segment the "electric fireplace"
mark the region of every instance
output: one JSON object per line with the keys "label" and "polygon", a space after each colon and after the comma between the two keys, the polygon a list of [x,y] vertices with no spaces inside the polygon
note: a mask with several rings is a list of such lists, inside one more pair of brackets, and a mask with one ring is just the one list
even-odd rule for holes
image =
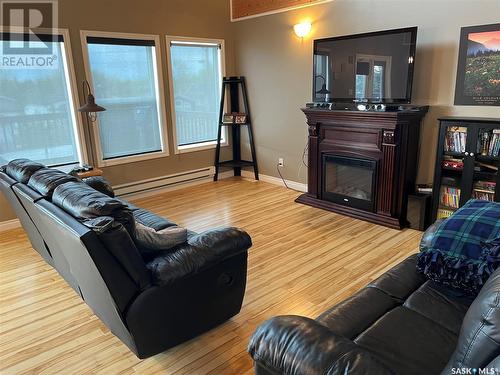
{"label": "electric fireplace", "polygon": [[339,204],[374,212],[375,207],[376,173],[377,162],[373,160],[346,157],[324,154],[323,161],[322,198],[326,200]]}
{"label": "electric fireplace", "polygon": [[308,192],[297,198],[297,202],[393,228],[408,227],[407,214],[408,195],[414,193],[418,157],[420,124],[429,107],[412,107],[411,109],[385,112],[369,112],[315,108],[302,109],[306,115],[309,133],[308,170]]}

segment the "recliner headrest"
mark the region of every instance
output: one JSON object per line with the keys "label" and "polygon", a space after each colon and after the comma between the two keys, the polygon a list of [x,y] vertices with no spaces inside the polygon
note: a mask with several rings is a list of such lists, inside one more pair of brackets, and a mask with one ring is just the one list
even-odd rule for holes
{"label": "recliner headrest", "polygon": [[6,174],[15,180],[22,183],[26,184],[29,180],[32,175],[37,171],[46,167],[42,164],[28,159],[15,159],[8,163],[6,167]]}
{"label": "recliner headrest", "polygon": [[51,198],[54,191],[59,185],[69,182],[76,182],[80,180],[77,177],[67,174],[59,170],[47,168],[43,168],[35,172],[31,177],[28,182],[28,186],[42,195],[44,198],[49,199]]}
{"label": "recliner headrest", "polygon": [[84,178],[83,181],[84,182],[96,190],[112,198],[116,197],[114,191],[112,187],[106,179],[100,176],[95,176],[93,177]]}
{"label": "recliner headrest", "polygon": [[108,216],[113,218],[124,226],[131,235],[135,229],[135,223],[132,211],[123,203],[96,190],[82,182],[68,182],[58,186],[54,191],[52,198],[53,203],[81,221],[97,218],[103,216]]}

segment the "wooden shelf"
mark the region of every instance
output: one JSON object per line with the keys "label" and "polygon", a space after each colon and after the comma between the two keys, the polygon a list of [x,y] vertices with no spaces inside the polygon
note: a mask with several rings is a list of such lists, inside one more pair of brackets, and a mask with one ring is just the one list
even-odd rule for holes
{"label": "wooden shelf", "polygon": [[240,160],[242,161],[230,160],[229,161],[225,161],[221,162],[218,163],[220,167],[229,167],[234,168],[247,167],[254,166],[254,163],[250,161]]}
{"label": "wooden shelf", "polygon": [[463,158],[465,156],[464,153],[460,152],[448,151],[444,151],[443,154],[447,156],[458,157]]}
{"label": "wooden shelf", "polygon": [[495,181],[497,177],[498,173],[494,172],[474,171],[474,180],[480,180]]}
{"label": "wooden shelf", "polygon": [[[214,181],[217,181],[220,167],[234,168],[234,176],[241,176],[241,168],[246,167],[252,167],[254,172],[255,179],[259,180],[258,168],[251,121],[245,77],[242,76],[238,77],[223,77],[222,92],[220,106],[217,144],[215,154],[215,168]],[[231,131],[232,147],[232,153],[231,160],[220,161],[221,153],[221,138],[223,127]],[[251,161],[241,159],[241,134],[243,125],[248,133],[248,142],[250,147],[251,157]],[[236,122],[237,119],[244,120],[244,124]],[[228,90],[230,100],[226,101],[226,96]],[[223,122],[226,118],[233,122]],[[226,103],[228,107],[225,112]]]}
{"label": "wooden shelf", "polygon": [[476,153],[476,159],[477,161],[498,163],[500,161],[500,157],[496,157],[483,155],[477,155]]}
{"label": "wooden shelf", "polygon": [[440,204],[439,205],[439,209],[449,210],[451,211],[455,211],[459,209],[459,207],[453,207]]}
{"label": "wooden shelf", "polygon": [[247,126],[251,124],[247,122],[245,123],[222,123],[219,125],[224,126]]}
{"label": "wooden shelf", "polygon": [[442,167],[443,172],[444,171],[455,172],[461,173],[463,172],[463,168],[460,169],[456,168],[446,167]]}
{"label": "wooden shelf", "polygon": [[495,192],[493,191],[482,189],[474,188],[473,191],[478,192],[484,193],[487,194],[495,194]]}

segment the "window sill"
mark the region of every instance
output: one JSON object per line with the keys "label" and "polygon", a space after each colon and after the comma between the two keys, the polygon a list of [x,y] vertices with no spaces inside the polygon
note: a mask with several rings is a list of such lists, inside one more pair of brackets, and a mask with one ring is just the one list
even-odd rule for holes
{"label": "window sill", "polygon": [[[200,151],[214,149],[216,148],[217,142],[215,141],[211,142],[198,143],[196,144],[185,146],[177,146],[175,152],[177,154],[181,154]],[[225,147],[229,145],[230,144],[227,141],[221,142],[221,147]]]}
{"label": "window sill", "polygon": [[99,160],[97,164],[100,167],[106,167],[136,162],[148,160],[161,158],[169,156],[169,151],[158,151],[140,155],[118,157],[113,159],[103,160]]}

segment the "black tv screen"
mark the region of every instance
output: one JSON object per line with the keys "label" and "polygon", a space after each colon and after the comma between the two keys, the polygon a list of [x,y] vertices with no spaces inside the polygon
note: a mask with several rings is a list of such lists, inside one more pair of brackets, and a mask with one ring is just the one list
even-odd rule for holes
{"label": "black tv screen", "polygon": [[314,57],[313,102],[351,102],[388,103],[410,103],[417,32],[417,27],[315,40],[314,43]]}

